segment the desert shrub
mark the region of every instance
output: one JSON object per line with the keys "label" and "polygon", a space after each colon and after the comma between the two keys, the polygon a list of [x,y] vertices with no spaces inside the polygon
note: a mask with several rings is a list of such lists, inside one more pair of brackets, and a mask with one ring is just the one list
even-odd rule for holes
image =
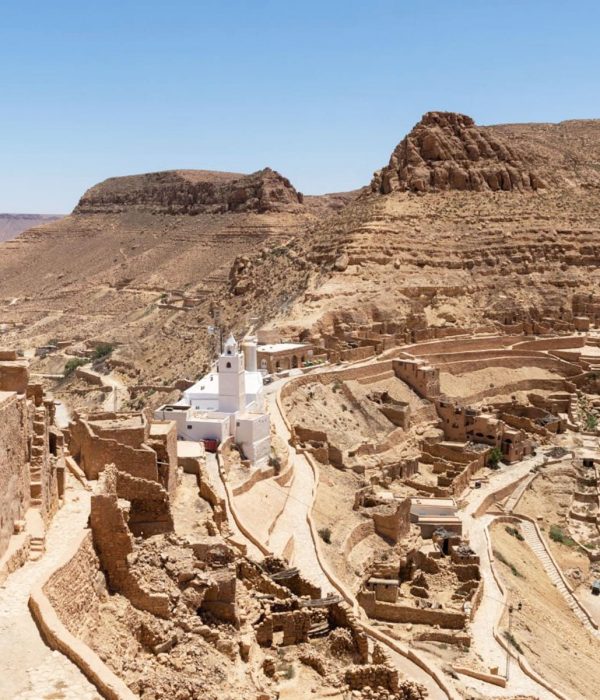
{"label": "desert shrub", "polygon": [[96,345],[92,354],[91,359],[94,361],[103,359],[107,357],[114,351],[115,347],[113,344],[103,342]]}
{"label": "desert shrub", "polygon": [[516,640],[513,634],[505,630],[503,633],[503,635],[509,643],[510,644],[517,650],[519,654],[524,654],[524,652],[522,648]]}
{"label": "desert shrub", "polygon": [[507,526],[506,525],[505,530],[507,533],[521,541],[524,541],[524,538],[517,528],[512,527],[508,526]]}
{"label": "desert shrub", "polygon": [[88,359],[80,358],[73,357],[68,360],[65,365],[63,372],[63,376],[66,377],[70,376],[76,369],[76,368],[84,365],[88,363]]}
{"label": "desert shrub", "polygon": [[589,431],[595,431],[598,426],[598,418],[595,414],[591,413],[587,413],[585,420],[586,429]]}
{"label": "desert shrub", "polygon": [[321,538],[325,543],[330,544],[331,542],[331,531],[329,527],[319,528],[318,533]]}
{"label": "desert shrub", "polygon": [[494,549],[493,554],[495,558],[509,568],[514,576],[522,578],[525,578],[521,572],[510,562],[506,559],[502,553]]}
{"label": "desert shrub", "polygon": [[553,541],[558,542],[566,546],[571,547],[576,546],[576,542],[572,538],[565,534],[560,526],[556,525],[552,525],[550,528],[550,537]]}

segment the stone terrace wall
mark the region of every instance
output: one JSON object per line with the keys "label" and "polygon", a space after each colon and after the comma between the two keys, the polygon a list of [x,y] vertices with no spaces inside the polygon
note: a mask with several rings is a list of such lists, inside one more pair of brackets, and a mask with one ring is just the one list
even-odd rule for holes
{"label": "stone terrace wall", "polygon": [[436,363],[437,367],[452,374],[470,373],[482,369],[487,369],[491,367],[500,367],[512,369],[518,369],[526,366],[530,366],[548,370],[565,377],[575,376],[581,374],[581,368],[574,364],[552,357],[544,355],[514,355],[505,354],[495,357],[488,357],[480,359],[475,358],[465,361],[452,361],[445,363]]}
{"label": "stone terrace wall", "polygon": [[74,636],[80,637],[89,623],[93,624],[93,620],[97,617],[102,595],[105,591],[105,580],[100,568],[100,564],[93,546],[91,531],[87,532],[74,556],[61,568],[56,571],[48,580],[44,586],[43,590],[56,612],[61,621]]}
{"label": "stone terrace wall", "polygon": [[477,338],[465,338],[442,341],[437,341],[414,344],[403,346],[399,349],[417,356],[424,356],[446,352],[452,353],[457,352],[479,350],[491,350],[509,346],[527,339],[522,335],[508,335],[506,336],[497,336]]}
{"label": "stone terrace wall", "polygon": [[418,608],[407,605],[395,604],[377,601],[374,592],[361,590],[357,595],[357,600],[370,618],[391,622],[433,625],[438,625],[442,628],[453,629],[464,629],[466,622],[466,615],[461,612],[452,612],[444,610],[425,608]]}
{"label": "stone terrace wall", "polygon": [[508,395],[516,393],[520,391],[543,390],[555,392],[564,391],[570,393],[574,393],[576,389],[575,384],[563,379],[524,379],[516,382],[512,382],[499,386],[492,387],[460,398],[464,404],[477,403],[490,397],[494,397],[500,394]]}
{"label": "stone terrace wall", "polygon": [[514,349],[531,350],[541,351],[546,350],[583,347],[585,344],[585,336],[559,336],[561,337],[539,339],[523,341],[515,345]]}
{"label": "stone terrace wall", "polygon": [[30,502],[30,484],[29,465],[27,461],[27,435],[25,427],[28,423],[26,402],[24,398],[12,393],[0,405],[0,558],[7,548],[9,539],[13,534],[14,525],[15,521],[23,519]]}

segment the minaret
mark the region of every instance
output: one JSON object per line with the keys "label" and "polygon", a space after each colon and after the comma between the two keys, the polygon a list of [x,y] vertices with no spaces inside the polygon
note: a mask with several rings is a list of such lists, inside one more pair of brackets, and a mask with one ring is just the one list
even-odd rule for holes
{"label": "minaret", "polygon": [[227,413],[243,412],[246,406],[245,397],[245,378],[244,355],[239,350],[238,345],[233,336],[229,335],[218,361],[219,385],[219,411]]}
{"label": "minaret", "polygon": [[257,372],[257,340],[255,336],[246,336],[242,342],[242,348],[245,360],[245,364],[247,371],[253,372]]}

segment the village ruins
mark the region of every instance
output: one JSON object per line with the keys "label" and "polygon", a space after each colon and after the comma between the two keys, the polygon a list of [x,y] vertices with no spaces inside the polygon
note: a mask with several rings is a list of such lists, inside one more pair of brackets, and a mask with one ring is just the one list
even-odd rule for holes
{"label": "village ruins", "polygon": [[[590,220],[598,185],[596,170],[577,169],[577,176],[545,167],[547,152],[518,150],[534,125],[480,128],[465,114],[426,113],[363,191],[306,199],[270,168],[247,175],[184,170],[112,179],[87,191],[74,214],[49,228],[75,246],[81,231],[118,230],[122,238],[109,256],[141,255],[134,264],[99,271],[92,310],[69,297],[78,319],[70,332],[25,292],[2,298],[0,369],[0,634],[26,642],[43,661],[43,678],[9,646],[0,691],[8,697],[210,700],[415,700],[593,698],[600,681],[600,302],[597,287],[598,233]],[[167,272],[152,269],[176,238],[177,254]],[[115,302],[111,329],[98,309],[109,298]],[[40,233],[13,247],[22,256],[32,241],[47,245]],[[579,200],[576,215],[566,215],[565,192]],[[165,243],[157,257],[147,241],[158,232]],[[562,143],[548,124],[544,137]]]}

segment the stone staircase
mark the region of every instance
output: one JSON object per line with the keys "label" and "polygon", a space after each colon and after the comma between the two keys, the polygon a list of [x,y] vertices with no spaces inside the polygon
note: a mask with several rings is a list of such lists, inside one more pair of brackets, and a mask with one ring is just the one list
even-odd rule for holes
{"label": "stone staircase", "polygon": [[30,474],[30,492],[31,500],[30,502],[32,507],[39,507],[42,502],[42,486],[41,482],[42,462],[47,451],[46,421],[45,408],[36,408],[33,423],[33,438],[31,451]]}
{"label": "stone staircase", "polygon": [[534,525],[527,521],[521,521],[520,526],[521,532],[526,542],[541,562],[551,581],[566,601],[568,606],[582,623],[591,633],[600,638],[600,631],[593,626],[588,616],[583,611],[573,595],[566,586],[554,563],[546,550]]}

